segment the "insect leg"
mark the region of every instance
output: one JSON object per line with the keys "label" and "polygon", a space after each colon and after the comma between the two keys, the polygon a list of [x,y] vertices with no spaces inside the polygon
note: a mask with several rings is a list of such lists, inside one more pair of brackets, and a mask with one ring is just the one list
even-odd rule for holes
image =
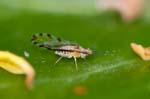
{"label": "insect leg", "polygon": [[55,66],[63,57],[62,55],[55,63]]}
{"label": "insect leg", "polygon": [[77,61],[76,57],[73,57],[74,59],[75,64],[76,68],[76,70],[78,70]]}

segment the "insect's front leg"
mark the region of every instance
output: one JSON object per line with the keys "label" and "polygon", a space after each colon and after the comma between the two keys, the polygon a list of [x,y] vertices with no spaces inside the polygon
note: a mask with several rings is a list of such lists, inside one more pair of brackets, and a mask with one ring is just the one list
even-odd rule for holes
{"label": "insect's front leg", "polygon": [[62,56],[58,59],[57,60],[54,65],[55,65],[64,57]]}

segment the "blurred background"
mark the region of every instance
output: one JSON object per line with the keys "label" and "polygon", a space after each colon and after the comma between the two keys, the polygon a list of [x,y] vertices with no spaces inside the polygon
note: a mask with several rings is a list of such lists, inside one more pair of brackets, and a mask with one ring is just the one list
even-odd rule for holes
{"label": "blurred background", "polygon": [[[67,99],[65,98],[77,99],[75,98],[90,99],[92,98],[97,99],[115,99],[120,98],[124,99],[143,98],[150,98],[150,75],[149,70],[150,62],[141,60],[132,50],[130,47],[130,42],[135,42],[147,47],[150,46],[150,8],[150,0],[0,0],[0,50],[9,51],[26,58],[33,66],[36,72],[36,76],[34,84],[34,88],[30,91],[26,89],[24,82],[24,75],[14,75],[0,68],[0,98],[4,99],[15,98],[27,99],[35,98],[39,99],[43,98]],[[86,48],[89,48],[93,50],[93,55],[89,56],[86,60],[78,59],[78,63],[79,71],[76,71],[74,63],[72,59],[64,59],[54,67],[55,62],[59,57],[52,52],[32,45],[31,40],[32,35],[37,33],[50,33],[61,38],[75,42]],[[25,57],[24,52],[29,53],[29,57]]]}

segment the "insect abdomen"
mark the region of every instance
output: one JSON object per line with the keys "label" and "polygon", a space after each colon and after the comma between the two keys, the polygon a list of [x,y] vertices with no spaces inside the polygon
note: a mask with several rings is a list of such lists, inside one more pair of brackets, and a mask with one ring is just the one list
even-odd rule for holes
{"label": "insect abdomen", "polygon": [[65,57],[70,58],[72,58],[71,52],[65,51],[55,51],[55,54]]}

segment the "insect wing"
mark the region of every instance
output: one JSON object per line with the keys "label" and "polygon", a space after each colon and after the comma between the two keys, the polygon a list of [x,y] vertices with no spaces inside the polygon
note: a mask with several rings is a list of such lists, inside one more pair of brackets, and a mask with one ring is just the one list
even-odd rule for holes
{"label": "insect wing", "polygon": [[49,49],[58,49],[63,46],[70,45],[77,45],[77,44],[69,42],[70,41],[63,40],[54,36],[50,34],[45,34],[39,33],[41,34],[36,34],[32,36],[32,43],[40,47],[43,47]]}

